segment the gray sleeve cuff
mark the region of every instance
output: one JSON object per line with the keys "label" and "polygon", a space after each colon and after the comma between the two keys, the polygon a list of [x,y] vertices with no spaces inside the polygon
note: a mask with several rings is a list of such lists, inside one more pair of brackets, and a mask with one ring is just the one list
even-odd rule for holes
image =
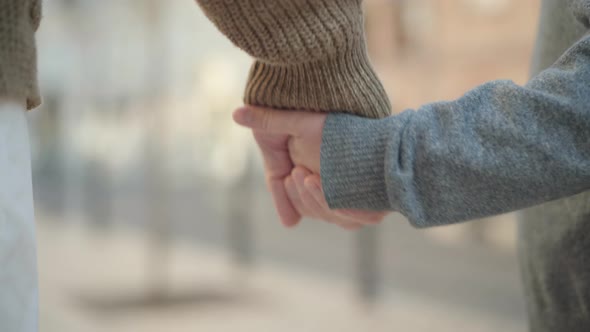
{"label": "gray sleeve cuff", "polygon": [[379,211],[393,210],[400,211],[399,201],[395,194],[388,192],[390,179],[385,172],[392,169],[389,161],[399,159],[390,157],[400,152],[392,151],[392,147],[400,147],[394,141],[401,142],[403,128],[414,113],[407,111],[399,115],[378,120],[342,114],[332,114],[328,115],[323,131],[323,138],[321,150],[321,174],[322,184],[327,201],[331,209],[357,209]]}

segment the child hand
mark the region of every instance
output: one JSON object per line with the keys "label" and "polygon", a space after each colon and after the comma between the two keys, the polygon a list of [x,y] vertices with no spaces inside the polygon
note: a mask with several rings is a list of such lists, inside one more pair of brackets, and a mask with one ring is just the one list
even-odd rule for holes
{"label": "child hand", "polygon": [[386,212],[380,212],[353,210],[331,210],[326,201],[323,192],[319,175],[311,172],[305,168],[297,166],[285,180],[284,183],[289,198],[295,208],[301,216],[325,221],[339,226],[348,230],[356,230],[361,228],[366,225],[372,225],[379,224],[387,214]]}

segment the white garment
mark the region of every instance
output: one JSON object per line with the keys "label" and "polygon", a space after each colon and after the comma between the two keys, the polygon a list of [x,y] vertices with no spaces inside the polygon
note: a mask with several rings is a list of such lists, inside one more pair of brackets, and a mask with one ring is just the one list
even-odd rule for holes
{"label": "white garment", "polygon": [[31,175],[30,148],[24,105],[5,99],[0,98],[0,331],[13,332],[37,332],[37,321],[38,303],[35,232]]}

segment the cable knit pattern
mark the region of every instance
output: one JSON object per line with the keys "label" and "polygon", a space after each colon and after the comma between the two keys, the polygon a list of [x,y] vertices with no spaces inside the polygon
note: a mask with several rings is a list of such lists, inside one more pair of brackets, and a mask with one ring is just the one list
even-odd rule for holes
{"label": "cable knit pattern", "polygon": [[390,115],[391,107],[386,94],[369,61],[364,34],[361,0],[197,0],[210,20],[237,46],[244,50],[256,59],[249,76],[244,99],[247,104],[288,109],[301,109],[321,111],[341,111],[369,117],[378,118]]}
{"label": "cable knit pattern", "polygon": [[37,66],[35,42],[35,32],[39,26],[41,15],[41,0],[0,0],[0,95],[26,100],[28,110],[40,105],[40,97],[37,82]]}

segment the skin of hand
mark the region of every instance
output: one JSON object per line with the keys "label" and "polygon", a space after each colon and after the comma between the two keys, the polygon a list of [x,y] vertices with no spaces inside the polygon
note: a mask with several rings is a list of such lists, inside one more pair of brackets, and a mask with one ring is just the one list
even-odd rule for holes
{"label": "skin of hand", "polygon": [[235,111],[233,115],[234,121],[241,125],[252,129],[255,138],[261,150],[265,164],[266,181],[273,198],[279,216],[283,224],[288,227],[292,227],[298,224],[302,217],[308,217],[322,220],[336,224],[346,229],[354,230],[366,225],[379,224],[388,213],[382,212],[347,210],[331,210],[326,202],[320,179],[320,152],[322,140],[322,133],[327,114],[298,111],[281,111],[260,107],[246,106]]}

